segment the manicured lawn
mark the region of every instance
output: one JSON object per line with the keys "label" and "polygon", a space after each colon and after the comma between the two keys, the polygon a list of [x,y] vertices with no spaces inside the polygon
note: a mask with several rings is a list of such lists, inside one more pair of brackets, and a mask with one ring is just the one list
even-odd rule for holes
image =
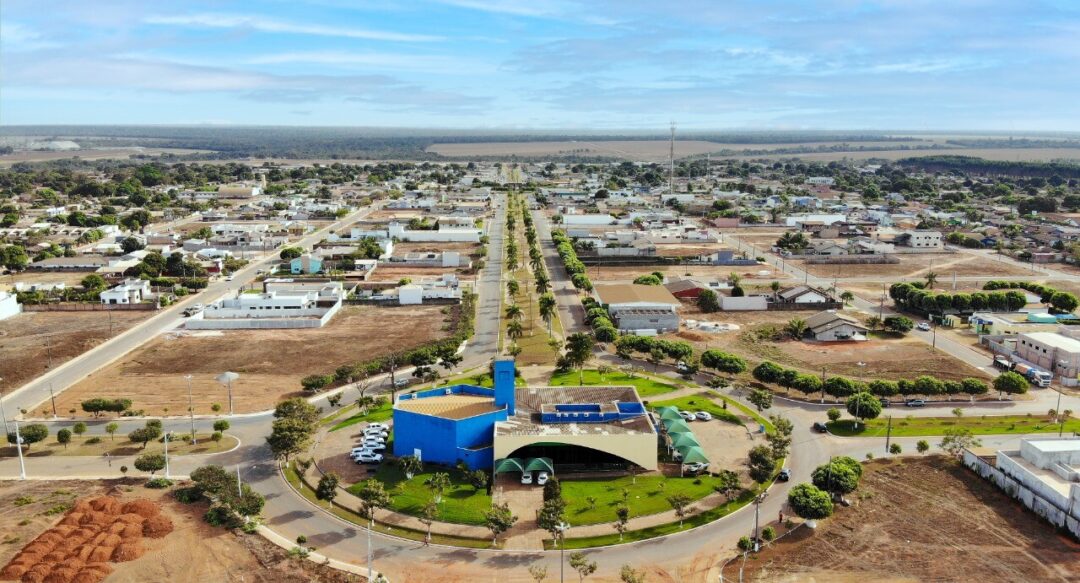
{"label": "manicured lawn", "polygon": [[701,411],[709,412],[716,419],[741,425],[745,422],[737,416],[736,412],[731,410],[731,404],[726,408],[712,400],[711,396],[706,393],[659,401],[652,401],[647,405],[651,409],[669,406],[674,406],[681,410],[696,412]]}
{"label": "manicured lawn", "polygon": [[[666,498],[677,493],[685,494],[693,500],[701,499],[713,492],[712,486],[719,480],[708,475],[696,477],[639,476],[634,480],[630,477],[596,480],[569,480],[562,482],[563,497],[567,502],[566,520],[572,525],[582,525],[615,521],[615,510],[623,500],[623,489],[628,490],[627,504],[632,517],[664,512],[672,509]],[[597,498],[594,506],[589,505],[588,497]]]}
{"label": "manicured lawn", "polygon": [[[451,477],[451,486],[444,494],[437,520],[444,522],[474,525],[485,525],[484,515],[491,507],[491,498],[484,489],[477,491],[465,481],[461,480],[457,471],[453,469],[438,468],[437,471],[445,471]],[[430,467],[407,481],[401,469],[393,464],[386,463],[380,466],[373,479],[381,481],[392,496],[391,508],[396,511],[419,517],[423,507],[431,498],[431,493],[424,482],[437,470]],[[363,481],[348,487],[349,492],[355,494],[361,490]]]}
{"label": "manicured lawn", "polygon": [[642,398],[660,395],[679,389],[679,385],[643,376],[639,374],[632,377],[621,371],[614,372],[601,376],[597,370],[584,370],[579,380],[579,371],[571,371],[554,374],[549,381],[552,386],[604,385],[631,385],[635,387]]}
{"label": "manicured lawn", "polygon": [[[305,486],[291,463],[282,470],[291,486],[311,503],[329,511],[336,516],[351,523],[359,525],[366,528],[369,523],[367,519],[349,510],[337,505],[327,508],[326,502],[317,500],[310,484]],[[491,539],[477,539],[442,535],[434,533],[431,540],[432,544],[438,544],[474,548],[491,548]],[[425,532],[405,528],[398,526],[390,527],[376,521],[373,531],[418,541],[425,541]],[[377,517],[381,514],[376,512]]]}
{"label": "manicured lawn", "polygon": [[[974,435],[984,435],[1044,433],[1056,433],[1060,426],[1047,420],[1045,415],[1034,415],[988,416],[954,417],[928,417],[892,418],[892,436],[899,437],[936,436],[943,435],[947,429],[964,428],[970,429]],[[884,437],[887,431],[888,419],[880,418],[860,423],[858,429],[854,429],[854,420],[848,419],[826,423],[831,433],[840,436]],[[1069,419],[1064,426],[1064,433],[1069,436],[1074,432],[1080,432],[1080,419]]]}
{"label": "manicured lawn", "polygon": [[[619,544],[649,539],[674,533],[711,522],[729,514],[751,502],[762,487],[756,485],[753,490],[745,490],[736,498],[717,507],[687,518],[680,529],[678,521],[652,527],[626,532],[621,541],[617,531],[611,534],[588,537],[572,537],[574,531],[570,531],[570,537],[565,540],[565,549],[578,549]],[[544,544],[546,549],[556,548],[551,539],[545,539]]]}
{"label": "manicured lawn", "polygon": [[366,414],[355,414],[347,418],[336,423],[329,431],[336,431],[363,422],[380,422],[385,421],[391,418],[393,413],[392,405],[388,402],[376,407],[369,408]]}

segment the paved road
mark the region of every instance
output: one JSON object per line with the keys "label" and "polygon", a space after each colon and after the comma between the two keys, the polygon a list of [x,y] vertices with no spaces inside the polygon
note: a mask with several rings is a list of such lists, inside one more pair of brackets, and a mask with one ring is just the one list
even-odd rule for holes
{"label": "paved road", "polygon": [[543,210],[533,210],[531,212],[540,242],[551,283],[552,292],[556,299],[564,332],[564,337],[577,332],[588,332],[588,327],[585,323],[585,315],[578,291],[574,287],[551,238],[551,226]]}
{"label": "paved road", "polygon": [[[272,251],[236,272],[234,281],[230,282],[223,279],[211,282],[206,289],[161,310],[143,322],[83,354],[78,356],[3,396],[3,403],[9,416],[14,416],[21,409],[34,410],[35,406],[49,399],[50,385],[57,394],[78,382],[93,372],[106,366],[153,338],[176,327],[183,321],[181,313],[184,308],[195,303],[207,304],[224,295],[234,292],[242,287],[244,282],[254,278],[258,270],[267,268],[272,264],[279,261],[277,251]],[[381,203],[357,211],[334,223],[301,238],[295,245],[309,248],[324,238],[330,231],[339,229],[381,207]]]}

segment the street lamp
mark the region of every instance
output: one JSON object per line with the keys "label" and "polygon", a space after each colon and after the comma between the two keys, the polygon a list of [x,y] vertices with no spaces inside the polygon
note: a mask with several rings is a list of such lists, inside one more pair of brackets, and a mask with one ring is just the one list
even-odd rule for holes
{"label": "street lamp", "polygon": [[[3,394],[0,390],[0,418],[2,418],[5,438],[8,433],[9,433],[7,423],[6,414],[3,407]],[[0,377],[0,382],[3,382],[3,377]]]}
{"label": "street lamp", "polygon": [[757,496],[754,501],[755,507],[755,512],[754,529],[751,538],[753,542],[755,551],[759,550],[759,540],[758,536],[759,528],[759,516],[760,506],[769,493],[766,491]]}
{"label": "street lamp", "polygon": [[192,375],[189,374],[184,377],[187,382],[187,386],[189,401],[189,416],[191,428],[191,439],[192,445],[197,445],[193,414],[192,388],[191,385]]}
{"label": "street lamp", "polygon": [[25,480],[26,478],[26,471],[22,448],[22,439],[19,430],[19,424],[17,420],[15,420],[15,428],[16,446],[17,448],[20,466],[20,479]]}
{"label": "street lamp", "polygon": [[232,383],[239,378],[240,374],[233,372],[226,372],[216,377],[216,380],[227,387],[228,392],[229,414],[233,415],[234,412],[233,407],[233,402]]}
{"label": "street lamp", "polygon": [[563,522],[556,527],[556,529],[559,535],[560,543],[560,583],[564,583],[565,565],[565,533],[570,527],[569,523]]}

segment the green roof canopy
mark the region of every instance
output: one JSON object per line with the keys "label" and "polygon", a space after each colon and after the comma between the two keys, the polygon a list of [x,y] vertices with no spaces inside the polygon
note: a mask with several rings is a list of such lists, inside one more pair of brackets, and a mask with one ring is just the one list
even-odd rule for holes
{"label": "green roof canopy", "polygon": [[657,409],[659,416],[662,420],[681,420],[682,418],[677,408],[672,406],[668,406]]}
{"label": "green roof canopy", "polygon": [[554,475],[554,470],[551,458],[534,458],[529,459],[524,471],[530,472],[533,471],[547,471]]}
{"label": "green roof canopy", "polygon": [[687,433],[692,432],[684,420],[680,419],[676,420],[664,420],[663,423],[668,433]]}
{"label": "green roof canopy", "polygon": [[682,456],[682,464],[695,463],[709,463],[709,461],[699,446],[682,446],[676,448]]}
{"label": "green roof canopy", "polygon": [[684,446],[700,446],[700,443],[696,439],[692,433],[678,433],[673,435],[672,442],[672,446],[676,448]]}
{"label": "green roof canopy", "polygon": [[506,472],[524,472],[524,461],[520,458],[506,458],[495,461],[492,475]]}

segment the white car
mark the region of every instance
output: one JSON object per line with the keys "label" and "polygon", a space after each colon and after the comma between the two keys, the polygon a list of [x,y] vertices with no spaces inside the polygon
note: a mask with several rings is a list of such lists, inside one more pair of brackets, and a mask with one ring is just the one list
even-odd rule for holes
{"label": "white car", "polygon": [[376,428],[380,429],[384,431],[389,431],[389,425],[384,423],[369,423],[365,429],[366,430],[374,429]]}
{"label": "white car", "polygon": [[533,482],[533,477],[531,472],[523,472],[521,479],[521,484],[527,485],[531,485]]}
{"label": "white car", "polygon": [[363,433],[364,439],[381,439],[385,440],[388,436],[388,432],[382,429],[376,428],[372,428],[370,429],[366,429]]}
{"label": "white car", "polygon": [[225,277],[225,281],[233,281],[235,278],[235,276],[231,274]]}
{"label": "white car", "polygon": [[920,322],[917,326],[918,329],[922,331],[930,331],[931,327],[929,323],[925,322]]}
{"label": "white car", "polygon": [[693,412],[685,411],[680,411],[679,413],[682,418],[686,421],[691,422],[695,420],[695,415]]}
{"label": "white car", "polygon": [[361,444],[360,449],[366,449],[374,451],[384,451],[386,447],[385,443],[380,441],[366,441]]}
{"label": "white car", "polygon": [[707,470],[709,464],[700,462],[695,462],[686,465],[684,470],[688,473],[696,474]]}
{"label": "white car", "polygon": [[353,455],[353,459],[357,464],[380,463],[383,461],[383,456],[380,454],[372,452],[362,452],[354,457]]}
{"label": "white car", "polygon": [[544,471],[540,471],[536,478],[536,484],[541,486],[546,484],[549,480],[549,476],[548,472]]}
{"label": "white car", "polygon": [[705,411],[698,411],[696,415],[697,420],[703,421],[707,421],[712,420],[711,414]]}

